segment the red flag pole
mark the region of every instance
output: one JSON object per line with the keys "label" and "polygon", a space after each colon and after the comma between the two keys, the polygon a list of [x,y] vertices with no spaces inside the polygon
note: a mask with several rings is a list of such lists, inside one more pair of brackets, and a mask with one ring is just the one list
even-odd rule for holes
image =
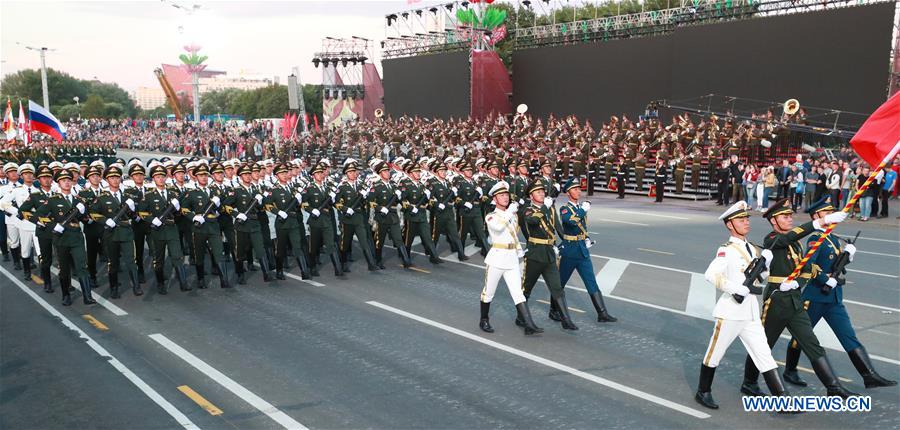
{"label": "red flag pole", "polygon": [[[879,172],[884,168],[886,164],[892,160],[900,150],[900,141],[898,141],[893,148],[884,158],[878,166],[873,170],[868,178],[855,194],[851,198],[842,210],[844,213],[849,213],[858,200],[874,180]],[[810,246],[808,251],[803,258],[788,277],[785,282],[794,280],[800,273],[802,269],[808,261],[817,250],[837,224],[829,224],[826,228],[823,234],[821,234],[817,241]]]}

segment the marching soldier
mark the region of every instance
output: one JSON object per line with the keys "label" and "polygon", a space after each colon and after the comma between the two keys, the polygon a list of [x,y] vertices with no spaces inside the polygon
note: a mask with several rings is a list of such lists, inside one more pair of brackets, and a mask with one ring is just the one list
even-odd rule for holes
{"label": "marching soldier", "polygon": [[[836,212],[797,227],[793,226],[793,212],[787,199],[781,199],[765,212],[764,216],[774,228],[766,237],[762,245],[773,253],[773,258],[769,266],[769,274],[764,294],[765,303],[761,318],[770,348],[774,346],[784,329],[788,328],[797,342],[800,348],[808,357],[816,374],[826,388],[828,396],[840,396],[844,398],[855,395],[842,386],[812,329],[809,317],[804,308],[797,280],[786,280],[803,256],[803,250],[798,241],[819,228],[823,228],[829,224],[842,222],[848,215],[844,212]],[[759,372],[749,354],[745,363],[745,374],[741,390],[744,394],[758,396],[763,395],[758,386],[757,381]]]}
{"label": "marching soldier", "polygon": [[123,266],[132,285],[134,295],[139,296],[143,294],[138,278],[138,274],[135,262],[134,234],[132,224],[132,218],[136,212],[136,203],[127,192],[123,192],[120,187],[122,172],[118,165],[111,165],[104,173],[104,178],[108,184],[108,190],[103,192],[90,207],[90,216],[93,222],[104,226],[102,241],[106,248],[106,254],[109,260],[108,269],[108,275],[110,287],[110,297],[116,299],[120,298],[118,277],[120,270],[120,266]]}
{"label": "marching soldier", "polygon": [[21,270],[21,252],[19,249],[20,241],[18,225],[18,209],[15,205],[13,198],[14,192],[23,186],[19,183],[18,164],[13,162],[9,162],[4,165],[4,170],[6,174],[8,182],[0,188],[0,208],[5,214],[5,219],[8,248],[9,252],[12,256],[15,270]]}
{"label": "marching soldier", "polygon": [[405,169],[409,179],[401,183],[401,199],[405,223],[403,231],[405,248],[410,251],[414,237],[418,236],[432,264],[439,264],[443,262],[437,255],[432,242],[429,222],[426,212],[431,204],[431,193],[421,182],[420,177],[421,167],[416,163],[409,161]]}
{"label": "marching soldier", "polygon": [[10,194],[4,197],[4,200],[8,200],[11,204],[7,204],[9,214],[19,218],[17,224],[18,240],[19,244],[17,252],[21,259],[24,272],[24,280],[31,280],[32,256],[35,241],[34,237],[36,226],[29,217],[24,217],[21,209],[30,199],[31,194],[38,190],[34,183],[34,166],[26,162],[19,166],[17,171],[19,176],[23,182],[20,186],[12,189]]}
{"label": "marching soldier", "polygon": [[456,206],[460,216],[460,233],[461,245],[464,249],[466,240],[469,235],[474,236],[477,246],[481,247],[481,255],[486,256],[488,251],[487,247],[483,217],[481,210],[483,191],[472,179],[473,168],[471,164],[467,162],[463,162],[461,169],[463,175],[454,192],[457,196],[456,202]]}
{"label": "marching soldier", "polygon": [[446,180],[448,167],[437,159],[431,166],[435,176],[430,179],[428,184],[432,197],[431,215],[432,219],[432,242],[436,251],[440,236],[444,235],[451,246],[452,251],[457,253],[457,257],[461,262],[470,259],[465,254],[459,236],[452,204],[455,200],[454,194],[452,190],[453,186]]}
{"label": "marching soldier", "polygon": [[73,184],[71,173],[63,169],[58,172],[55,177],[60,192],[52,195],[49,199],[47,204],[37,209],[36,214],[39,220],[43,218],[49,220],[48,227],[54,232],[53,245],[58,255],[60,288],[62,292],[62,306],[69,306],[73,303],[70,294],[73,275],[77,278],[82,288],[84,305],[88,305],[97,303],[92,297],[91,286],[86,268],[84,237],[82,233],[80,220],[87,213],[87,208],[72,190]]}
{"label": "marching soldier", "polygon": [[[300,206],[303,202],[303,194],[299,192],[294,193],[288,184],[288,170],[286,165],[280,163],[274,169],[278,184],[271,189],[267,207],[269,211],[276,215],[275,225],[276,237],[276,278],[280,280],[286,279],[284,273],[285,262],[289,245],[292,249],[300,267],[302,279],[310,279],[311,276],[309,266],[316,263],[310,259],[307,265],[307,254],[301,238],[305,234]],[[267,222],[264,229],[268,229]]]}
{"label": "marching soldier", "polygon": [[220,228],[218,224],[218,212],[221,205],[221,198],[219,191],[209,186],[209,167],[204,163],[194,168],[193,173],[197,180],[197,185],[184,196],[179,197],[182,214],[193,221],[193,242],[197,277],[197,289],[206,289],[205,279],[205,256],[208,250],[212,255],[213,264],[218,268],[221,288],[231,288],[227,275],[224,258],[224,253]]}
{"label": "marching soldier", "polygon": [[[577,326],[573,323],[569,315],[563,286],[560,282],[559,271],[557,264],[556,233],[558,229],[558,222],[552,210],[552,199],[544,195],[544,181],[536,178],[529,186],[530,203],[524,214],[528,236],[528,245],[525,256],[525,273],[523,279],[523,292],[527,301],[539,277],[543,278],[550,291],[552,303],[556,304],[556,309],[551,309],[550,318],[561,322],[564,330],[578,330]],[[524,327],[524,319],[517,318],[516,324]]]}
{"label": "marching soldier", "polygon": [[[195,264],[193,249],[193,229],[192,220],[184,215],[183,211],[179,211],[176,215],[175,220],[182,247],[182,251],[188,253],[190,264]],[[188,185],[185,180],[186,176],[186,163],[182,162],[186,159],[182,159],[172,169],[174,178],[173,187],[180,199],[186,196],[189,190]]]}
{"label": "marching soldier", "polygon": [[[102,240],[104,225],[93,220],[93,218],[88,218],[88,222],[84,226],[83,230],[86,242],[87,260],[87,265],[92,287],[98,288],[97,275],[97,261],[103,246]],[[85,185],[79,193],[79,197],[86,202],[89,208],[93,206],[99,198],[103,191],[100,185],[103,172],[103,168],[96,166],[87,168],[86,175],[87,180]]]}
{"label": "marching soldier", "polygon": [[412,265],[411,260],[401,236],[399,224],[399,216],[396,209],[402,192],[390,183],[391,171],[384,161],[377,163],[373,169],[380,179],[373,187],[373,194],[370,206],[375,212],[374,216],[376,224],[375,243],[375,253],[376,263],[380,269],[385,269],[382,252],[385,239],[389,234],[394,245],[399,250],[404,268],[408,268]]}
{"label": "marching soldier", "polygon": [[167,251],[168,260],[179,282],[181,291],[188,291],[192,289],[187,282],[186,270],[184,264],[184,256],[178,231],[175,221],[175,214],[179,213],[181,208],[177,189],[166,185],[166,168],[162,165],[156,165],[150,168],[150,175],[155,187],[147,192],[139,210],[150,222],[151,227],[149,236],[152,243],[153,257],[152,264],[159,294],[167,294],[166,279],[164,272]]}
{"label": "marching soldier", "polygon": [[505,181],[499,181],[491,189],[489,193],[494,202],[495,209],[487,215],[485,220],[492,245],[485,260],[486,269],[485,282],[481,295],[480,302],[481,317],[479,323],[480,330],[490,333],[495,332],[489,321],[490,306],[501,278],[506,284],[517,310],[517,320],[521,320],[526,335],[542,333],[543,329],[536,326],[533,320],[520,286],[521,274],[519,266],[520,259],[525,253],[518,239],[518,203],[510,201],[510,196],[508,185]]}
{"label": "marching soldier", "polygon": [[35,236],[37,243],[36,249],[38,257],[40,275],[46,293],[53,293],[51,274],[51,269],[53,253],[53,232],[50,226],[51,220],[49,216],[40,217],[37,215],[48,203],[53,193],[51,190],[53,182],[52,172],[47,165],[41,165],[37,171],[37,177],[40,187],[36,192],[32,193],[30,198],[20,209],[24,219],[28,219],[36,224]]}
{"label": "marching soldier", "polygon": [[[335,223],[333,208],[336,195],[325,182],[326,174],[326,166],[319,162],[312,170],[313,182],[309,184],[302,196],[302,207],[309,215],[307,222],[310,230],[309,243],[309,260],[310,270],[313,277],[319,276],[318,263],[320,253],[328,254],[334,269],[335,277],[344,277],[335,246],[335,233],[334,229]],[[288,177],[286,170],[283,176]],[[277,175],[281,181],[281,175]]]}
{"label": "marching soldier", "polygon": [[268,282],[272,281],[271,271],[263,245],[261,226],[258,221],[259,217],[265,217],[266,213],[263,205],[265,197],[254,189],[252,183],[252,168],[248,165],[243,163],[237,170],[240,184],[234,187],[233,197],[229,203],[234,209],[235,253],[236,251],[235,265],[238,276],[238,283],[242,285],[246,284],[244,261],[252,266],[252,260],[250,252],[258,259],[262,269],[264,281]]}
{"label": "marching soldier", "polygon": [[552,166],[549,160],[545,158],[540,164],[540,175],[538,178],[543,184],[545,191],[545,197],[549,197],[551,200],[551,207],[555,207],[553,200],[559,196],[561,188],[560,184],[555,181],[552,177],[553,171]]}
{"label": "marching soldier", "polygon": [[[581,191],[579,181],[572,177],[562,188],[570,200],[559,210],[562,227],[562,243],[559,248],[561,256],[559,266],[560,283],[564,287],[576,269],[588,292],[594,307],[598,315],[598,322],[614,322],[618,319],[609,314],[605,305],[603,297],[598,285],[588,249],[595,243],[587,235],[586,217],[591,205],[588,201],[579,202]],[[621,156],[619,166],[624,165],[624,160]]]}
{"label": "marching soldier", "polygon": [[368,271],[374,271],[378,269],[371,249],[367,231],[366,200],[369,194],[369,190],[365,183],[360,184],[358,180],[359,172],[358,162],[351,160],[343,165],[343,172],[346,178],[338,185],[336,208],[340,213],[341,231],[340,256],[343,272],[350,272],[349,257],[354,235],[358,241],[368,265]]}
{"label": "marching soldier", "polygon": [[[219,217],[219,223],[223,237],[223,245],[226,261],[233,260],[234,254],[234,220],[229,205],[225,205],[223,210]],[[226,166],[218,162],[213,162],[210,166],[210,170],[213,181],[211,187],[217,189],[222,199],[230,202],[233,197],[233,188],[230,183],[225,182],[225,176]],[[226,164],[230,166],[230,162]]]}
{"label": "marching soldier", "polygon": [[[270,267],[276,266],[276,260],[274,251],[276,248],[273,238],[273,230],[276,224],[276,219],[275,215],[267,210],[258,217],[263,244],[265,251],[265,257]],[[252,163],[251,168],[251,176],[254,182],[253,189],[257,194],[261,194],[265,197],[270,196],[271,187],[266,186],[261,179],[261,174],[262,168],[259,163]],[[303,231],[303,235],[301,236],[301,240],[305,240],[305,228],[301,222],[300,227]],[[252,260],[247,264],[252,267]],[[303,248],[305,253],[305,246]]]}
{"label": "marching soldier", "polygon": [[[823,318],[836,335],[842,346],[848,354],[852,363],[862,377],[866,388],[892,386],[896,385],[896,381],[887,380],[876,372],[866,350],[857,337],[846,309],[842,302],[843,280],[833,277],[833,267],[842,253],[847,253],[850,261],[852,261],[857,248],[849,242],[842,250],[840,246],[840,237],[831,232],[812,256],[803,271],[811,273],[811,278],[803,290],[801,298],[806,306],[810,322],[813,327]],[[787,350],[784,377],[786,381],[799,386],[807,385],[796,372],[801,350],[793,338]],[[820,220],[836,211],[828,196],[809,206],[807,210],[813,220]],[[821,224],[815,233],[810,234],[807,240],[810,246],[820,238]]]}
{"label": "marching soldier", "polygon": [[[144,250],[151,225],[138,215],[135,219],[131,227],[133,231],[134,243],[134,251],[135,263],[137,267],[138,279],[141,284],[145,283],[144,266]],[[138,160],[134,160],[134,163],[129,168],[128,174],[133,182],[133,186],[125,188],[125,192],[138,206],[142,203],[146,192],[145,183],[146,171],[143,165]]]}
{"label": "marching soldier", "polygon": [[[694,399],[702,405],[712,409],[719,409],[711,393],[711,387],[716,369],[728,348],[736,338],[740,338],[755,366],[761,370],[771,394],[775,396],[783,396],[788,395],[777,372],[777,365],[767,342],[763,326],[760,319],[759,303],[744,283],[746,278],[744,274],[749,265],[760,255],[758,249],[746,240],[750,230],[750,208],[744,201],[740,201],[727,209],[719,218],[731,234],[729,240],[718,248],[715,259],[709,265],[705,273],[706,280],[722,292],[713,311],[713,315],[716,320],[715,328],[701,365],[698,389]],[[772,260],[772,251],[766,250],[761,253],[767,262]]]}

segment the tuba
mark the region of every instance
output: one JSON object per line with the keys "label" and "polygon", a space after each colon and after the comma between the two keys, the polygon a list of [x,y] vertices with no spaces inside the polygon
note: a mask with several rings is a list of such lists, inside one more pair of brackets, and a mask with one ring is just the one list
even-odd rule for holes
{"label": "tuba", "polygon": [[800,102],[796,99],[790,99],[785,101],[783,105],[783,113],[789,116],[796,114],[800,108]]}
{"label": "tuba", "polygon": [[377,108],[374,112],[374,114],[375,118],[379,118],[383,117],[384,113],[383,109],[379,108]]}

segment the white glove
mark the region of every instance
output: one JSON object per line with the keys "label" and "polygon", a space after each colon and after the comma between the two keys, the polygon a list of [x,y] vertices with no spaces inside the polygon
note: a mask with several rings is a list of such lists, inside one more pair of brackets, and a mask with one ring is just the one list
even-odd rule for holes
{"label": "white glove", "polygon": [[18,214],[18,209],[12,206],[10,206],[6,211],[9,216],[14,217]]}
{"label": "white glove", "polygon": [[837,285],[837,279],[833,278],[834,277],[829,277],[825,284],[829,286],[830,287],[835,288]]}
{"label": "white glove", "polygon": [[286,219],[288,218],[288,214],[285,212],[281,210],[279,210],[277,214],[281,219]]}
{"label": "white glove", "polygon": [[203,216],[201,215],[196,215],[193,217],[193,221],[196,223],[201,224],[205,223],[205,220]]}
{"label": "white glove", "polygon": [[854,244],[846,244],[843,251],[849,253],[849,258],[851,262],[853,261],[856,250],[856,248]]}
{"label": "white glove", "polygon": [[586,238],[584,241],[587,248],[591,248],[594,244],[594,241],[589,238]]}
{"label": "white glove", "polygon": [[104,224],[110,228],[115,228],[116,226],[116,224],[114,220],[110,218],[108,218]]}
{"label": "white glove", "polygon": [[523,258],[525,255],[525,251],[521,249],[517,249],[517,257],[519,258]]}
{"label": "white glove", "polygon": [[131,199],[130,198],[125,201],[125,202],[131,211],[134,211],[135,209],[135,202]]}
{"label": "white glove", "polygon": [[553,187],[555,187],[557,191],[560,191],[561,188],[559,184],[557,183],[553,185],[555,186]]}
{"label": "white glove", "polygon": [[257,204],[262,204],[264,199],[264,198],[262,195],[258,194],[257,193],[254,197],[257,202]]}
{"label": "white glove", "polygon": [[162,221],[157,217],[154,217],[151,223],[153,226],[158,227],[162,225]]}
{"label": "white glove", "polygon": [[520,204],[518,205],[524,205],[525,203],[524,199],[519,199],[518,203]]}
{"label": "white glove", "polygon": [[368,196],[369,192],[369,190],[367,189],[363,189],[365,190],[360,191],[360,193],[364,199],[365,198]]}
{"label": "white glove", "polygon": [[481,187],[477,187],[475,188],[479,195],[479,196],[483,196],[484,193]]}
{"label": "white glove", "polygon": [[312,215],[316,217],[320,216],[320,211],[317,209],[313,209],[311,212]]}
{"label": "white glove", "polygon": [[80,202],[76,204],[76,208],[78,209],[81,214],[84,214],[86,210],[85,206]]}
{"label": "white glove", "polygon": [[799,288],[799,283],[795,280],[790,280],[792,281],[787,281],[780,284],[779,289],[780,291],[785,292],[798,288]]}
{"label": "white glove", "polygon": [[346,211],[346,215],[348,216],[352,216],[355,212],[352,208],[347,208]]}
{"label": "white glove", "polygon": [[848,213],[843,211],[837,211],[839,212],[834,212],[825,216],[823,220],[825,224],[834,224],[839,223],[843,221],[848,217]]}
{"label": "white glove", "polygon": [[512,214],[516,214],[519,208],[519,207],[518,203],[514,202],[510,204],[507,209],[508,213]]}
{"label": "white glove", "polygon": [[418,208],[414,206],[413,208],[412,206],[411,213],[413,214],[417,214],[418,212]]}
{"label": "white glove", "polygon": [[442,203],[440,203],[439,202],[438,207],[440,210],[444,210],[446,206]]}
{"label": "white glove", "polygon": [[554,199],[550,197],[545,197],[544,200],[544,205],[549,208],[552,207],[553,203],[554,203]]}
{"label": "white glove", "polygon": [[241,213],[239,213],[236,217],[237,220],[243,222],[247,220],[247,216],[245,214]]}
{"label": "white glove", "polygon": [[330,196],[332,200],[336,199],[336,193],[332,192],[330,192],[329,195]]}
{"label": "white glove", "polygon": [[179,210],[181,209],[179,200],[177,198],[173,198],[172,200],[171,198],[171,203],[175,210]]}
{"label": "white glove", "polygon": [[431,195],[431,194],[430,190],[426,189],[425,188],[424,192],[426,199],[430,199]]}
{"label": "white glove", "polygon": [[760,254],[765,260],[765,264],[767,269],[769,268],[772,261],[774,257],[772,251],[768,249],[764,249]]}
{"label": "white glove", "polygon": [[385,215],[387,215],[389,211],[387,207],[382,207],[380,210],[381,213]]}
{"label": "white glove", "polygon": [[472,209],[473,207],[473,205],[469,202],[467,202],[463,205],[468,209]]}
{"label": "white glove", "polygon": [[64,232],[64,228],[62,225],[58,224],[54,227],[53,231],[60,234]]}
{"label": "white glove", "polygon": [[401,196],[401,192],[400,190],[396,190],[395,192],[395,196],[396,194],[397,198],[400,198]]}
{"label": "white glove", "polygon": [[458,192],[458,188],[454,186],[455,187],[451,187],[451,191],[455,194],[459,193]]}
{"label": "white glove", "polygon": [[586,201],[585,201],[580,204],[580,207],[586,212],[590,210],[591,206],[590,202]]}
{"label": "white glove", "polygon": [[212,195],[211,200],[216,206],[217,207],[219,207],[221,202],[218,196],[213,196]]}

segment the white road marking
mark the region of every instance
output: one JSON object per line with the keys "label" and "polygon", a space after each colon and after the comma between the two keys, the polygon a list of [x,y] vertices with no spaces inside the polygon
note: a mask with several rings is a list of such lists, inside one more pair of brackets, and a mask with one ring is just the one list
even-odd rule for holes
{"label": "white road marking", "polygon": [[606,295],[610,295],[614,289],[627,268],[629,263],[624,260],[614,259],[610,259],[596,275],[596,281],[602,293]]}
{"label": "white road marking", "polygon": [[464,249],[464,254],[468,257],[470,257],[480,251],[480,247],[479,249],[474,243],[467,245]]}
{"label": "white road marking", "polygon": [[846,299],[842,300],[845,303],[868,307],[888,311],[898,313],[900,313],[900,309],[877,305],[860,302]]}
{"label": "white road marking", "polygon": [[658,217],[663,218],[683,220],[689,220],[692,218],[672,215],[667,215],[657,214],[646,212],[634,211],[622,210],[618,210],[617,212],[636,215],[641,215]]}
{"label": "white road marking", "polygon": [[[109,300],[103,297],[92,288],[92,297],[102,306],[108,310],[112,313],[117,316],[124,316],[129,314],[121,308],[116,305]],[[76,289],[83,292],[81,286],[79,282],[73,279],[72,282],[72,286]],[[51,267],[51,272],[58,276],[59,272],[55,267]]]}
{"label": "white road marking", "polygon": [[690,416],[701,419],[710,418],[709,414],[659,397],[633,388],[577,369],[524,351],[510,346],[481,337],[411,313],[374,301],[368,301],[367,304],[450,333],[508,353],[544,366],[552,368],[586,380],[639,398]]}
{"label": "white road marking", "polygon": [[699,315],[712,315],[716,302],[716,290],[713,285],[706,281],[704,275],[697,273],[691,274],[689,289],[685,311],[690,314]]}
{"label": "white road marking", "polygon": [[[692,274],[697,272],[693,272],[681,269],[674,268],[645,263],[635,261],[625,260],[621,260],[629,263],[642,266],[671,271],[688,274]],[[605,256],[594,254],[589,254],[593,257],[614,260],[614,257]]]}
{"label": "white road marking", "polygon": [[894,243],[900,243],[900,241],[896,240],[886,239],[875,238],[863,237],[859,237],[859,239],[869,240],[872,241],[876,241]]}
{"label": "white road marking", "polygon": [[308,429],[306,427],[230,378],[161,334],[157,333],[149,335],[149,337],[211,379],[278,423],[286,429]]}
{"label": "white road marking", "polygon": [[896,254],[891,254],[875,252],[858,250],[855,252],[862,254],[867,254],[883,256],[898,258],[900,258],[900,255]]}
{"label": "white road marking", "polygon": [[637,250],[647,252],[656,253],[666,255],[675,255],[674,253],[663,251],[645,248],[637,248]]}
{"label": "white road marking", "polygon": [[69,329],[75,332],[80,338],[85,340],[87,345],[103,358],[174,419],[180,425],[186,429],[200,429],[192,421],[123,364],[92,338],[79,328],[73,322],[25,285],[4,268],[0,267],[1,272],[49,313],[53,316],[59,318],[60,322]]}
{"label": "white road marking", "polygon": [[[649,226],[649,224],[634,222],[627,221],[615,220],[604,218],[595,218],[591,217],[589,221],[595,221],[615,223],[647,227]],[[594,231],[589,233],[594,234]]]}
{"label": "white road marking", "polygon": [[295,275],[291,273],[285,272],[285,276],[317,287],[323,287],[326,285],[313,280],[306,280],[301,278],[303,277]]}
{"label": "white road marking", "polygon": [[865,271],[853,269],[845,269],[849,272],[853,272],[867,274],[877,276],[893,278],[898,278],[898,276],[897,275],[893,275],[874,272]]}

